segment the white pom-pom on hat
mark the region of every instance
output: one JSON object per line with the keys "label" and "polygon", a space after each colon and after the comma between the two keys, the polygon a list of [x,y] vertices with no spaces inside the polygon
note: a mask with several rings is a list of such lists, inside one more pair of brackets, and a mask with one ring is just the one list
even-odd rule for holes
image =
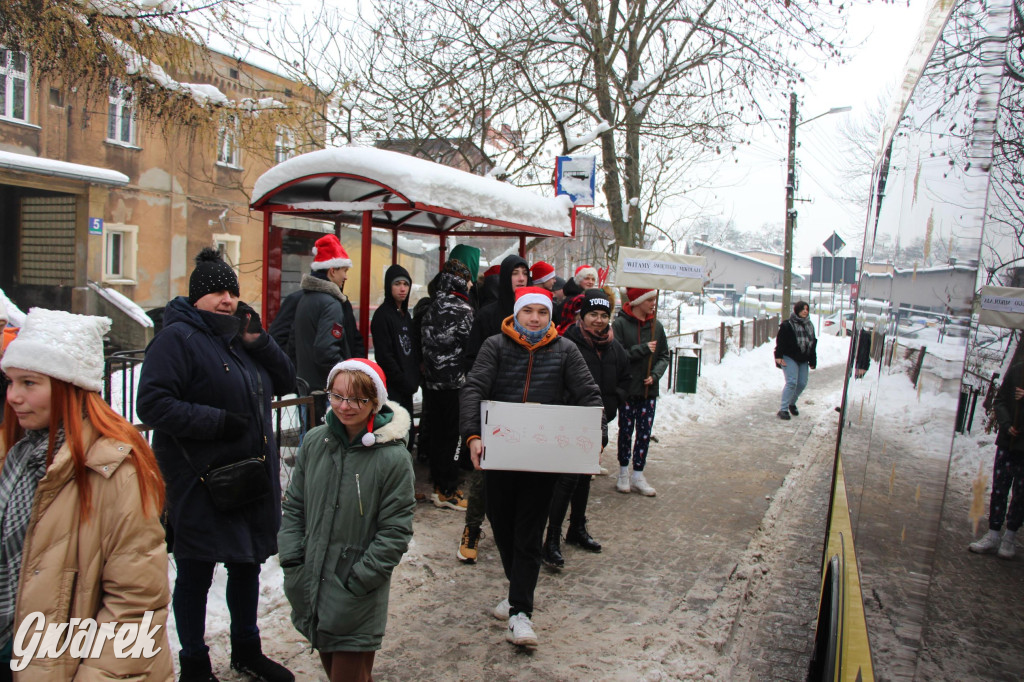
{"label": "white pom-pom on hat", "polygon": [[370,447],[374,445],[376,441],[376,438],[371,431],[372,429],[372,419],[368,426],[367,434],[366,432],[361,439],[362,444],[366,447]]}

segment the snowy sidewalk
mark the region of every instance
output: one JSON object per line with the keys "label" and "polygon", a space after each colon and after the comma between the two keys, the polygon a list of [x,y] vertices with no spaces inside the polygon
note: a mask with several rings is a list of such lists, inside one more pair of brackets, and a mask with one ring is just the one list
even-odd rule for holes
{"label": "snowy sidewalk", "polygon": [[[488,613],[503,596],[506,585],[492,539],[481,541],[479,563],[467,567],[454,558],[463,526],[462,513],[437,509],[428,502],[417,506],[413,545],[394,575],[387,633],[375,667],[375,679],[531,680],[638,679],[802,679],[810,650],[836,418],[845,342],[829,337],[801,404],[801,416],[785,422],[775,416],[783,377],[772,365],[770,346],[734,356],[724,365],[705,367],[697,396],[669,396],[660,401],[647,473],[659,496],[648,498],[614,492],[614,476],[594,478],[589,509],[590,530],[605,547],[597,556],[565,545],[566,568],[558,574],[543,569],[537,590],[535,621],[541,645],[530,654],[504,642],[505,624]],[[291,626],[275,563],[264,569],[261,620],[265,651],[286,663],[303,680],[323,680],[320,662]],[[222,587],[214,586],[208,630],[216,672],[228,681],[225,614],[213,598]],[[427,492],[427,472],[418,466],[418,491]],[[615,466],[606,452],[605,466]]]}

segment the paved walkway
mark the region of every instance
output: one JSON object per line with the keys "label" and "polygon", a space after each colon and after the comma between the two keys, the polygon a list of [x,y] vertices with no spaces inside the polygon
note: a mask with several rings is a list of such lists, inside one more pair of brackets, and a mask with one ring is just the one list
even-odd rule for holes
{"label": "paved walkway", "polygon": [[[842,367],[813,372],[800,417],[785,422],[776,418],[777,391],[740,399],[722,420],[696,423],[673,434],[654,428],[660,442],[652,447],[647,473],[659,496],[651,498],[616,493],[612,476],[594,478],[589,512],[591,533],[606,547],[598,556],[566,546],[566,568],[557,574],[543,569],[536,596],[535,623],[541,642],[531,653],[505,643],[504,624],[488,614],[507,589],[496,550],[489,538],[481,542],[479,563],[468,567],[455,559],[463,515],[422,503],[417,507],[414,545],[394,576],[387,634],[375,668],[375,679],[524,680],[803,679],[809,655],[819,588],[819,568],[837,416],[833,409],[842,380]],[[321,679],[320,665],[297,634],[264,648],[285,659],[300,679]],[[420,492],[428,492],[425,470],[418,470]]]}

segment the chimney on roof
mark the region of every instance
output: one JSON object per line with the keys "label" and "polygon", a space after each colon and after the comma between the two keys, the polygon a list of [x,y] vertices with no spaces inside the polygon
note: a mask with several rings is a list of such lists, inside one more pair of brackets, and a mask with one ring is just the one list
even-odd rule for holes
{"label": "chimney on roof", "polygon": [[704,233],[699,236],[699,240],[706,243],[708,241],[709,235],[710,234]]}
{"label": "chimney on roof", "polygon": [[957,263],[957,257],[953,256],[950,256],[948,260],[948,264],[951,266],[955,266]]}

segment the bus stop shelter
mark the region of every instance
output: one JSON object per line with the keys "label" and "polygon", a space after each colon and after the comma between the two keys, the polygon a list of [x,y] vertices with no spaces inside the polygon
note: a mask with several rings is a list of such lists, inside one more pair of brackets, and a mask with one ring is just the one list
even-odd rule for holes
{"label": "bus stop shelter", "polygon": [[280,306],[280,287],[273,287],[270,282],[280,283],[280,252],[271,248],[271,235],[275,216],[292,216],[332,223],[339,237],[343,225],[361,226],[361,252],[359,318],[359,330],[367,339],[369,330],[372,229],[390,230],[392,263],[398,262],[398,233],[409,233],[436,237],[439,245],[439,269],[445,262],[448,237],[518,237],[520,254],[525,255],[526,237],[574,238],[576,213],[568,196],[544,197],[520,187],[412,156],[381,149],[361,147],[344,147],[314,151],[286,160],[263,174],[255,183],[250,208],[263,213],[264,231],[263,262],[263,299],[265,319],[272,320]]}

